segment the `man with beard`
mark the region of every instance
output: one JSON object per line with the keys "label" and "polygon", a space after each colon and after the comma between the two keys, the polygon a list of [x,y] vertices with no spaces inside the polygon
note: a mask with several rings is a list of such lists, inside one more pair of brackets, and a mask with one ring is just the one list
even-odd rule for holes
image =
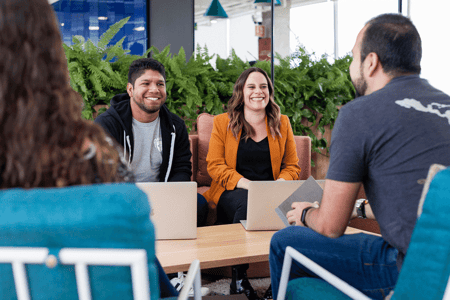
{"label": "man with beard", "polygon": [[[359,97],[344,106],[340,111],[332,133],[330,152],[330,163],[320,207],[307,202],[295,202],[287,215],[289,222],[298,226],[292,226],[278,232],[272,238],[269,258],[274,296],[277,295],[285,248],[291,246],[334,274],[372,298],[382,299],[394,288],[416,221],[418,205],[422,190],[421,180],[426,178],[429,167],[434,163],[450,165],[450,97],[432,86],[425,80],[420,78],[421,40],[416,28],[408,18],[398,14],[387,14],[376,17],[368,22],[358,35],[353,50],[353,61],[350,67],[350,75]],[[357,216],[363,218],[376,218],[380,227],[382,237],[367,234],[343,235],[350,219]],[[315,276],[308,269],[297,263],[293,263],[290,279]],[[361,184],[363,184],[368,200],[355,200]]]}
{"label": "man with beard", "polygon": [[[134,61],[130,66],[128,76],[127,93],[117,95],[112,98],[110,107],[107,111],[96,118],[95,122],[101,125],[124,149],[124,156],[132,168],[137,182],[148,182],[189,181],[192,173],[190,145],[187,131],[184,121],[176,115],[170,112],[164,104],[167,96],[166,92],[165,69],[161,63],[151,58],[145,58]],[[197,198],[197,223],[199,227],[205,225],[208,211],[207,203],[204,197],[198,193]]]}

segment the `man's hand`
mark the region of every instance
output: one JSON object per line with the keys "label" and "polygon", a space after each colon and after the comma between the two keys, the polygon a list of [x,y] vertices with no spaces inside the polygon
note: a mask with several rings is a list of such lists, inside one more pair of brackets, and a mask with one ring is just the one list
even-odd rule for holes
{"label": "man's hand", "polygon": [[318,202],[311,203],[309,202],[295,202],[291,204],[292,210],[288,211],[286,215],[287,218],[289,223],[302,226],[306,226],[301,222],[301,219],[302,213],[304,209],[311,206],[316,208],[320,207],[319,206]]}

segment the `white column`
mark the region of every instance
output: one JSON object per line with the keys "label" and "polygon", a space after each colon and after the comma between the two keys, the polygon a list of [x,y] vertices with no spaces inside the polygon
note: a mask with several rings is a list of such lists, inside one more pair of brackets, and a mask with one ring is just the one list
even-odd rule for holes
{"label": "white column", "polygon": [[339,58],[338,45],[338,0],[333,0],[334,20],[334,58],[337,59]]}

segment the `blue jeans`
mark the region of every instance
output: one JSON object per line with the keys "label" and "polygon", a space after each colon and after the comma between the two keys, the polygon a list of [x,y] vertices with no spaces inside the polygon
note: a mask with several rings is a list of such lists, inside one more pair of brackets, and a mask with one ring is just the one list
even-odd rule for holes
{"label": "blue jeans", "polygon": [[175,288],[171,284],[169,279],[162,267],[158,259],[156,257],[155,259],[155,263],[158,270],[158,272],[159,278],[158,278],[160,290],[160,297],[162,298],[173,297],[177,297],[178,293]]}
{"label": "blue jeans", "polygon": [[[399,274],[396,262],[398,251],[380,237],[362,233],[342,236],[338,238],[329,238],[319,234],[308,228],[297,226],[291,226],[275,233],[271,241],[269,258],[271,278],[274,300],[277,296],[286,246],[290,246],[306,256],[355,288],[374,299],[383,299],[395,286]],[[318,277],[312,272],[293,260],[289,280],[301,277]]]}

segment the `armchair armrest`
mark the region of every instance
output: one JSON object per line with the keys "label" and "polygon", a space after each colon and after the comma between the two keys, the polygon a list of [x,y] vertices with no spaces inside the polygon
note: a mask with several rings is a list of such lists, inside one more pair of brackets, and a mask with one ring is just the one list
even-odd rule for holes
{"label": "armchair armrest", "polygon": [[298,164],[301,169],[300,176],[299,180],[307,180],[311,175],[311,138],[308,136],[294,136],[294,140],[296,144],[297,155],[299,159],[299,160]]}
{"label": "armchair armrest", "polygon": [[190,150],[192,154],[191,160],[192,166],[192,172],[191,181],[196,181],[198,166],[198,135],[189,135],[190,146]]}
{"label": "armchair armrest", "polygon": [[347,295],[353,299],[369,300],[369,298],[361,292],[350,285],[325,269],[293,248],[288,246],[285,253],[281,276],[277,299],[285,299],[286,290],[287,288],[292,261],[294,259],[313,272],[319,277],[326,281],[342,292]]}

